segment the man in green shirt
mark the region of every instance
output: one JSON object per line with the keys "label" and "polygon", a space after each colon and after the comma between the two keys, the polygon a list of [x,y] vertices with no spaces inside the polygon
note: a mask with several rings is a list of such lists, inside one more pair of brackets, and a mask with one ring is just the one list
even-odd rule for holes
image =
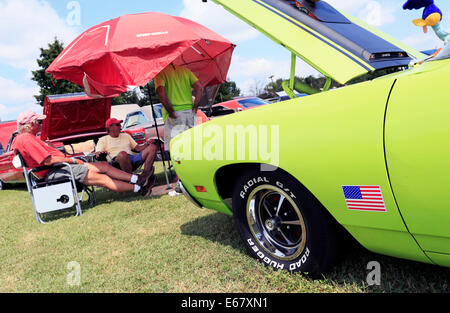
{"label": "man in green shirt", "polygon": [[[164,146],[166,151],[168,151],[171,138],[196,125],[196,115],[202,94],[202,87],[197,77],[188,69],[184,67],[175,65],[171,63],[155,77],[155,87],[163,107],[163,119],[165,123],[164,134]],[[195,102],[193,101],[191,88],[194,88]]]}

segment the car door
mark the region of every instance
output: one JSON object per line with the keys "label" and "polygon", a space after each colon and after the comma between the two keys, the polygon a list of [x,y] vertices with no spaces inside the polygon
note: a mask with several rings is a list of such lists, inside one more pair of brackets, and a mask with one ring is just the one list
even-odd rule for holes
{"label": "car door", "polygon": [[6,149],[5,153],[0,155],[0,180],[4,183],[11,182],[24,181],[24,177],[23,174],[22,169],[17,169],[13,166],[12,161],[15,155],[11,149],[11,145],[13,140],[17,134],[15,131],[11,136]]}
{"label": "car door", "polygon": [[412,70],[410,74],[399,78],[392,91],[387,109],[385,132],[387,165],[394,195],[401,213],[409,231],[414,237],[419,245],[436,264],[450,264],[450,194],[449,190],[450,168],[450,106],[448,100],[448,78],[450,74],[450,60],[441,60],[428,62]]}

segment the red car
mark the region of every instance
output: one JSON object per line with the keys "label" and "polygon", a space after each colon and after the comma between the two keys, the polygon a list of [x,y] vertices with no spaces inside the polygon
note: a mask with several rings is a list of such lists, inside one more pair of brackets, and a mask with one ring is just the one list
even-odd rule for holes
{"label": "red car", "polygon": [[[0,123],[0,148],[2,148],[6,150],[10,137],[13,132],[17,130],[17,125],[16,121],[7,121],[9,122],[4,122]],[[0,152],[1,155],[4,152]]]}
{"label": "red car", "polygon": [[[131,135],[137,143],[142,143],[148,140],[157,138],[157,135],[154,121],[150,106],[144,106],[138,110],[128,113],[123,123],[122,127],[123,131]],[[163,106],[159,103],[154,105],[154,108],[156,120],[158,126],[158,130],[161,140],[164,140],[164,123],[161,111]],[[197,120],[199,124],[203,123],[208,120],[205,114],[201,110],[197,110]]]}
{"label": "red car", "polygon": [[215,104],[210,107],[202,107],[201,109],[205,114],[207,116],[212,119],[221,116],[241,111],[249,109],[263,105],[270,104],[270,102],[262,99],[258,97],[238,97],[231,100]]}
{"label": "red car", "polygon": [[[40,138],[49,142],[56,148],[62,151],[69,156],[79,156],[92,157],[91,153],[94,151],[95,142],[100,137],[106,135],[105,126],[106,120],[110,117],[112,98],[91,98],[82,93],[78,94],[72,94],[48,96],[45,100],[43,113],[48,117],[43,122]],[[4,188],[4,183],[15,182],[23,182],[24,180],[22,169],[17,169],[11,164],[15,153],[11,149],[11,142],[18,132],[15,132],[11,135],[4,153],[0,155],[0,190]],[[18,127],[14,126],[14,130]]]}

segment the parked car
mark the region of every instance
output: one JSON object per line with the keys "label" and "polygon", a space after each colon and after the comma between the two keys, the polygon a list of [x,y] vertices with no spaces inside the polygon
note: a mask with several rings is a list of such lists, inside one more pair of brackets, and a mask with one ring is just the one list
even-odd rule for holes
{"label": "parked car", "polygon": [[217,117],[234,113],[238,112],[257,107],[263,105],[270,104],[270,102],[266,100],[262,99],[258,97],[238,97],[231,100],[218,103],[214,104],[211,106],[200,107],[204,114],[210,119],[212,119]]}
{"label": "parked car", "polygon": [[12,133],[17,130],[17,125],[16,121],[10,121],[6,122],[1,122],[0,125],[0,143],[4,148],[7,147],[8,143],[9,140]]}
{"label": "parked car", "polygon": [[[56,148],[60,150],[70,157],[79,157],[92,158],[95,144],[99,137],[106,135],[105,126],[106,121],[110,116],[112,98],[91,98],[82,93],[70,94],[49,96],[45,99],[43,112],[47,117],[43,122],[40,138],[51,143]],[[24,180],[22,169],[16,169],[12,164],[12,160],[14,156],[14,152],[11,148],[12,141],[18,132],[14,132],[10,136],[5,153],[0,155],[0,190],[3,189],[5,183],[18,182],[23,182]]]}
{"label": "parked car", "polygon": [[[123,123],[122,130],[130,134],[137,143],[141,143],[151,139],[157,138],[155,123],[152,112],[151,106],[148,105],[131,112],[127,114]],[[164,139],[164,123],[162,115],[162,104],[158,103],[153,106],[154,108],[156,120],[161,141],[165,140]],[[204,113],[199,109],[197,112],[197,122],[201,124],[208,120]]]}
{"label": "parked car", "polygon": [[[266,100],[270,102],[271,103],[280,102],[288,100],[290,100],[289,94],[288,96],[287,93],[283,91],[279,92],[276,92],[277,96]],[[293,91],[297,97],[303,97],[308,95],[305,93],[301,93]]]}
{"label": "parked car", "polygon": [[[425,61],[425,55],[379,32],[374,33],[364,24],[347,14],[343,15],[326,2],[295,1],[302,4],[301,10],[289,1],[213,0],[257,28],[276,42],[306,59],[327,77],[343,84],[356,77],[370,73],[392,72],[378,78],[304,97],[263,106],[213,120],[177,136],[171,142],[171,152],[175,170],[181,181],[184,194],[195,204],[234,216],[238,231],[250,255],[264,264],[277,269],[320,275],[331,268],[341,249],[341,234],[349,235],[372,252],[442,266],[450,267],[450,211],[448,195],[450,124],[450,114],[447,89],[450,75],[450,44],[437,55]],[[189,146],[193,139],[198,147],[205,147],[202,155],[179,147]],[[200,138],[197,134],[203,133],[219,135]]]}

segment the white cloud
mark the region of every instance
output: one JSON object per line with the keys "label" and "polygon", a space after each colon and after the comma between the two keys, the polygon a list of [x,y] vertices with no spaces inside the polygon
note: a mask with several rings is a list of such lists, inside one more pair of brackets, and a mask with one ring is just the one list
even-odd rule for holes
{"label": "white cloud", "polygon": [[0,95],[2,95],[0,99],[0,116],[1,120],[12,120],[16,118],[19,113],[28,109],[32,109],[37,112],[43,108],[35,104],[37,102],[33,96],[39,93],[39,88],[36,86],[29,86],[23,85],[8,79],[0,77]]}
{"label": "white cloud", "polygon": [[391,5],[393,4],[385,1],[383,2],[371,0],[327,0],[328,3],[337,9],[348,13],[359,18],[369,24],[377,27],[394,22],[395,20],[395,15],[396,7]]}
{"label": "white cloud", "polygon": [[[229,75],[230,79],[236,81],[240,89],[242,94],[247,95],[253,94],[255,88],[260,89],[270,82],[270,76],[273,76],[274,81],[280,78],[285,79],[289,79],[290,73],[290,57],[288,56],[282,60],[274,60],[263,58],[246,59],[235,53],[230,68]],[[321,74],[315,70],[300,59],[298,59],[296,66],[296,75],[302,77],[312,75],[316,76]]]}
{"label": "white cloud", "polygon": [[371,0],[327,0],[328,3],[337,9],[340,10],[344,11],[351,14],[358,12],[360,8],[367,4]]}
{"label": "white cloud", "polygon": [[29,110],[32,110],[40,114],[42,114],[42,107],[36,104],[29,103],[21,104],[17,105],[13,107],[9,107],[5,105],[0,103],[0,121],[3,121],[16,120],[18,115],[22,112]]}
{"label": "white cloud", "polygon": [[358,14],[358,18],[364,21],[370,25],[377,27],[394,22],[395,20],[394,12],[397,10],[394,7],[380,4],[380,2],[376,1],[369,1],[364,7]]}
{"label": "white cloud", "polygon": [[[412,34],[402,39],[402,42],[418,50],[422,50],[435,49],[441,48],[443,46],[443,42],[436,36],[432,29],[429,29],[427,34],[423,34],[422,28],[418,28],[415,34]],[[450,28],[446,31],[450,32]]]}
{"label": "white cloud", "polygon": [[14,81],[1,77],[0,78],[0,90],[1,100],[6,103],[9,102],[35,102],[34,95],[39,93],[39,88],[36,86],[32,87],[19,84]]}
{"label": "white cloud", "polygon": [[183,0],[184,7],[182,11],[179,15],[192,20],[207,27],[221,35],[232,42],[236,43],[256,38],[259,34],[259,32],[227,11],[221,6],[210,1],[206,3],[198,0]]}
{"label": "white cloud", "polygon": [[68,26],[66,21],[59,17],[55,10],[45,1],[33,0],[0,0],[0,63],[5,63],[13,67],[20,69],[32,70],[37,68],[36,60],[40,54],[39,48],[46,48],[48,43],[52,42],[55,36],[67,44],[77,35],[78,31],[76,28]]}

